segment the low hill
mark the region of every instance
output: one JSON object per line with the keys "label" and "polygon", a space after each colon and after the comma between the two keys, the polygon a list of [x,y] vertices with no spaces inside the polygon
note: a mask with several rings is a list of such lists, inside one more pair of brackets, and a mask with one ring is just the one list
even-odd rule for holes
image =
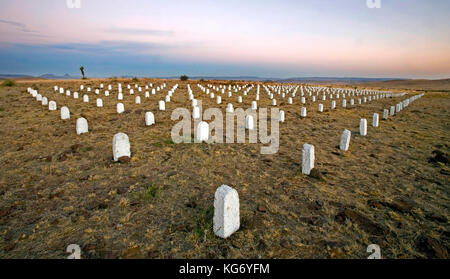
{"label": "low hill", "polygon": [[450,77],[449,79],[431,80],[419,79],[421,80],[393,80],[377,82],[369,82],[360,84],[360,86],[374,87],[383,88],[387,89],[388,88],[404,90],[410,89],[414,90],[433,91],[450,91]]}

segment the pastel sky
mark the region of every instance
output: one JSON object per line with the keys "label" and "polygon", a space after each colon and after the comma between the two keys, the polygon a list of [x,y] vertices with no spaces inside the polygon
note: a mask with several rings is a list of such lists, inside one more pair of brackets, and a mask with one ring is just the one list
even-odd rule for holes
{"label": "pastel sky", "polygon": [[0,73],[16,73],[38,75],[46,73],[61,74],[78,74],[79,66],[84,65],[88,76],[178,76],[182,74],[216,76],[307,77],[317,76],[354,77],[450,78],[450,0],[381,0],[381,8],[368,8],[366,0],[162,0],[81,0],[81,8],[68,8],[67,0],[0,0]]}

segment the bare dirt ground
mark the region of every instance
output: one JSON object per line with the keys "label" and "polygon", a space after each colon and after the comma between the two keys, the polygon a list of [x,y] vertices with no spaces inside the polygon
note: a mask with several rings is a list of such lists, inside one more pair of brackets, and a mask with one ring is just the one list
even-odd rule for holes
{"label": "bare dirt ground", "polygon": [[[260,144],[173,144],[169,134],[175,122],[170,119],[171,111],[177,107],[191,108],[185,84],[190,83],[195,96],[203,100],[203,107],[221,107],[225,113],[227,97],[220,106],[201,93],[195,82],[168,81],[165,90],[147,99],[141,93],[142,105],[134,104],[134,99],[124,90],[125,114],[116,114],[116,97],[103,98],[104,108],[95,107],[95,94],[91,91],[89,105],[66,95],[52,92],[55,84],[75,92],[82,83],[95,89],[99,81],[81,81],[25,82],[13,87],[0,87],[0,167],[0,258],[67,258],[66,247],[73,243],[81,246],[83,258],[367,258],[367,246],[372,243],[380,245],[383,258],[447,258],[450,246],[449,207],[450,168],[447,161],[450,150],[450,96],[448,92],[430,92],[389,120],[381,120],[378,128],[369,127],[367,137],[358,136],[359,120],[364,117],[371,123],[372,115],[406,98],[383,99],[351,108],[330,110],[330,99],[324,102],[325,113],[317,113],[318,102],[306,105],[309,114],[304,120],[300,116],[300,99],[295,97],[293,106],[282,102],[278,106],[286,111],[286,122],[280,125],[280,151],[273,155],[260,155]],[[225,240],[215,236],[212,230],[214,192],[223,183],[238,190],[240,201],[241,229]],[[127,133],[130,138],[132,157],[129,163],[121,164],[112,162],[112,137],[119,132]],[[302,147],[304,143],[314,144],[316,152],[316,167],[324,177],[318,179],[301,174]],[[31,86],[58,104],[58,111],[50,111],[25,92]],[[157,103],[176,82],[181,84],[163,113],[157,110]],[[344,153],[337,148],[341,134],[345,128],[353,132],[349,151]],[[82,116],[89,121],[89,133],[77,136],[75,130],[76,119]],[[241,105],[234,94],[232,101],[235,107],[249,108],[255,92],[254,88]],[[155,112],[156,126],[146,127],[144,121],[145,111]],[[65,104],[71,111],[71,120],[61,120],[59,110]],[[162,80],[140,80],[139,84],[163,84]],[[258,107],[269,107],[269,100],[262,97]],[[408,90],[409,96],[416,95],[420,91]],[[111,83],[116,85],[118,81],[104,80],[105,84]],[[229,83],[207,81],[218,84]]]}

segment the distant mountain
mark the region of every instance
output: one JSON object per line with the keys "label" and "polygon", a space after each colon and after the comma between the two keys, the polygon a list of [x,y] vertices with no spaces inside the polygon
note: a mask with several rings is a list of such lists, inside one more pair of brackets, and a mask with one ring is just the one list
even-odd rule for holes
{"label": "distant mountain", "polygon": [[295,82],[316,83],[341,83],[350,84],[355,83],[376,82],[380,82],[385,81],[396,80],[398,79],[390,78],[372,78],[352,77],[296,77],[292,78],[289,78],[280,80],[278,81],[285,82]]}
{"label": "distant mountain", "polygon": [[[202,79],[207,80],[233,80],[254,81],[258,81],[265,82],[263,81],[286,82],[292,82],[315,83],[352,83],[377,82],[384,81],[397,80],[392,78],[372,78],[350,77],[303,77],[281,78],[269,78],[253,76],[193,76],[188,79],[194,80],[198,80]],[[165,79],[179,79],[179,77],[170,76],[172,77],[159,77]]]}
{"label": "distant mountain", "polygon": [[52,74],[44,74],[39,76],[35,76],[19,74],[0,74],[0,79],[53,79],[57,80],[68,79],[79,79],[82,77],[80,76],[72,76],[68,74],[66,74],[62,76],[60,76]]}
{"label": "distant mountain", "polygon": [[48,79],[57,79],[55,80],[62,79],[79,79],[82,77],[75,76],[71,76],[68,74],[62,75],[64,76],[59,76],[52,74],[43,74],[45,75],[41,75],[37,78]]}
{"label": "distant mountain", "polygon": [[9,79],[26,78],[34,78],[33,76],[17,74],[0,74],[0,79]]}
{"label": "distant mountain", "polygon": [[[285,83],[292,82],[303,83],[340,84],[354,84],[376,82],[380,82],[400,80],[407,80],[409,79],[387,78],[375,78],[353,77],[302,77],[280,78],[249,76],[190,76],[189,80],[198,80],[202,79],[207,80],[224,80],[228,81],[233,80],[261,82],[271,81],[276,82]],[[72,76],[68,74],[61,76],[53,74],[44,74],[37,77],[28,75],[14,74],[0,74],[0,79],[32,79],[30,78],[55,80],[70,79],[81,79],[81,76]],[[156,78],[167,79],[172,79],[179,80],[179,76],[154,77]],[[124,75],[120,78],[132,78],[135,76]]]}

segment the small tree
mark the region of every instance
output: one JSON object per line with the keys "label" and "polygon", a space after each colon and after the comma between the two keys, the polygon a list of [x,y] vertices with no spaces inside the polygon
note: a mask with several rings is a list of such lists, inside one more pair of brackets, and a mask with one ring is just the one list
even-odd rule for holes
{"label": "small tree", "polygon": [[180,78],[181,81],[186,81],[190,78],[186,75],[182,75]]}
{"label": "small tree", "polygon": [[81,65],[80,70],[82,75],[82,79],[86,79],[84,71],[84,67],[82,66]]}

